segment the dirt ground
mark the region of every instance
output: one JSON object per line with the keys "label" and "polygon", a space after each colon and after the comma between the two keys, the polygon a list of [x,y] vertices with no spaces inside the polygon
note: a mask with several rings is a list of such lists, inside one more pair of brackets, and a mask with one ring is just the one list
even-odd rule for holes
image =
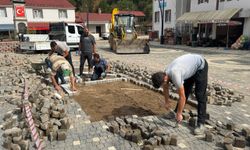
{"label": "dirt ground", "polygon": [[[79,91],[80,91],[79,95],[75,96],[74,98],[81,106],[84,111],[91,117],[90,120],[95,121],[106,120],[110,116],[118,116],[135,115],[139,116],[158,115],[166,113],[167,111],[163,106],[164,99],[163,95],[158,93],[136,85],[126,82],[112,82],[114,83],[109,83],[90,86],[83,86],[79,87]],[[172,109],[174,109],[176,105],[176,101],[170,100]],[[186,104],[185,108],[189,109],[192,107]]]}

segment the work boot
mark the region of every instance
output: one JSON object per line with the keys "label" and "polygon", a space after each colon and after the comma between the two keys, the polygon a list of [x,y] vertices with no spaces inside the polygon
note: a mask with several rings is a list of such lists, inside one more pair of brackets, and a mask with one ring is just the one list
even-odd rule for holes
{"label": "work boot", "polygon": [[196,135],[204,135],[205,133],[205,128],[204,124],[201,124],[199,125],[195,128],[194,133]]}

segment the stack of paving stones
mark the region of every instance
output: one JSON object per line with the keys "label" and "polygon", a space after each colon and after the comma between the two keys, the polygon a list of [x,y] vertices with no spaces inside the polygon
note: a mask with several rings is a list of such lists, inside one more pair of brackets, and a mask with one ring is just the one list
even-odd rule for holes
{"label": "stack of paving stones", "polygon": [[5,42],[0,42],[0,52],[14,52],[18,50],[19,50],[19,41],[8,41],[10,42],[7,41]]}
{"label": "stack of paving stones", "polygon": [[[108,131],[114,134],[118,134],[123,138],[127,140],[131,141],[140,145],[143,150],[152,150],[159,147],[164,146],[164,147],[169,145],[176,146],[178,145],[178,138],[176,134],[172,133],[168,133],[168,131],[164,129],[152,122],[148,121],[148,117],[137,117],[131,116],[117,117],[109,116],[107,125],[109,126]],[[209,142],[211,142],[218,146],[227,150],[232,150],[236,148],[247,148],[247,145],[250,144],[250,128],[244,127],[237,125],[233,122],[222,123],[222,122],[214,120],[210,118],[209,114],[207,114],[206,127],[205,135],[201,137],[196,137]],[[194,129],[197,125],[197,110],[188,110],[184,109],[183,116],[184,122],[188,121],[187,125],[190,129]],[[173,126],[173,128],[178,128],[178,126]],[[164,115],[160,117],[164,117]]]}
{"label": "stack of paving stones", "polygon": [[[147,68],[141,68],[137,65],[130,65],[117,61],[115,62],[110,62],[112,70],[113,71],[117,73],[123,74],[128,76],[127,78],[133,83],[140,86],[144,86],[151,90],[157,91],[161,93],[162,93],[162,89],[154,89],[152,86],[151,75],[147,70]],[[234,102],[240,102],[244,99],[244,95],[236,93],[236,92],[231,89],[225,88],[224,88],[220,85],[216,83],[212,83],[208,85],[207,91],[208,95],[208,103],[210,104],[219,105],[232,106],[233,101]],[[176,100],[178,100],[178,96],[176,88],[171,83],[170,86],[170,98]],[[191,96],[190,99],[194,99],[194,94],[192,98]]]}
{"label": "stack of paving stones", "polygon": [[[214,142],[222,147],[227,150],[232,150],[235,148],[233,147],[240,148],[245,148],[248,142],[250,145],[250,128],[243,127],[237,126],[234,122],[230,121],[226,123],[223,123],[219,121],[216,121],[210,118],[209,113],[205,116],[207,117],[206,124],[207,128],[205,132],[205,135],[204,140],[208,142]],[[195,110],[190,110],[188,114],[187,112],[189,111],[184,111],[183,115],[184,120],[189,117],[188,121],[188,125],[194,129],[197,125],[197,111]],[[184,116],[185,114],[186,116],[185,118]]]}
{"label": "stack of paving stones", "polygon": [[116,117],[110,116],[108,120],[109,120],[109,128],[108,130],[113,133],[119,135],[123,138],[127,140],[131,141],[140,145],[142,149],[147,150],[152,150],[157,147],[161,145],[170,145],[177,146],[177,135],[173,134],[171,134],[171,135],[162,129],[158,127],[154,124],[151,124],[146,121],[144,123],[143,119],[137,118],[135,118],[131,116],[120,117]]}
{"label": "stack of paving stones", "polygon": [[67,131],[70,126],[70,120],[67,116],[65,110],[65,104],[68,101],[66,97],[63,99],[55,95],[54,91],[51,85],[44,84],[44,78],[36,74],[29,61],[29,56],[25,55],[19,55],[12,53],[8,53],[0,56],[1,61],[0,64],[0,93],[3,97],[6,103],[8,103],[14,106],[12,111],[6,113],[3,118],[3,122],[1,125],[1,129],[4,130],[3,134],[4,140],[2,146],[7,149],[29,149],[32,139],[30,130],[26,121],[25,115],[22,111],[23,104],[24,84],[24,77],[28,83],[28,89],[29,95],[28,102],[31,107],[31,111],[40,139],[53,141],[54,140],[65,140]]}
{"label": "stack of paving stones", "polygon": [[212,85],[208,85],[208,91],[207,89],[208,97],[208,103],[210,104],[221,105],[232,106],[232,103],[235,102],[240,102],[244,99],[244,95],[240,94],[238,94],[234,91],[230,89],[226,88],[224,88],[220,85],[215,83],[212,83]]}
{"label": "stack of paving stones", "polygon": [[141,81],[145,82],[149,84],[153,83],[151,81],[151,75],[147,70],[147,68],[141,68],[137,65],[128,65],[124,63],[122,63],[118,61],[116,62],[110,62],[112,70],[113,71],[116,73],[119,73],[127,75],[140,81]]}

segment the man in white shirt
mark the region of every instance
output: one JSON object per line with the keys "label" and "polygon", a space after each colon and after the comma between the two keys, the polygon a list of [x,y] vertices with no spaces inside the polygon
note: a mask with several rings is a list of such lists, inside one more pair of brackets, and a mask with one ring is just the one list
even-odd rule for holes
{"label": "man in white shirt", "polygon": [[197,135],[203,134],[205,129],[204,124],[205,124],[206,114],[207,95],[206,94],[208,74],[208,65],[206,60],[201,55],[193,54],[187,54],[177,58],[168,66],[164,72],[158,72],[152,75],[152,80],[154,88],[158,88],[162,87],[164,91],[165,101],[165,106],[168,110],[169,106],[169,82],[172,82],[177,89],[179,94],[179,100],[175,110],[176,114],[176,118],[178,122],[181,122],[183,118],[182,116],[182,112],[187,99],[188,99],[189,95],[192,91],[193,86],[195,83],[195,96],[198,102],[197,110],[198,112],[198,125],[194,132]]}
{"label": "man in white shirt", "polygon": [[53,54],[53,53],[57,53],[59,55],[64,57],[69,63],[72,67],[73,74],[75,75],[74,67],[73,64],[71,55],[70,50],[70,49],[65,42],[59,41],[53,41],[50,43],[51,49],[51,53],[50,51],[49,56]]}

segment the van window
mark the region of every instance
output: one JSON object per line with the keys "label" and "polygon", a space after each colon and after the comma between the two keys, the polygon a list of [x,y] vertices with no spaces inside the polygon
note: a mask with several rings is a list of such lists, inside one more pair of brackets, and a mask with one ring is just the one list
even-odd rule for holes
{"label": "van window", "polygon": [[68,26],[68,29],[69,33],[74,34],[75,32],[75,27],[73,26]]}
{"label": "van window", "polygon": [[78,34],[81,34],[79,35],[83,34],[84,30],[83,31],[83,27],[79,26],[77,26],[78,32]]}

